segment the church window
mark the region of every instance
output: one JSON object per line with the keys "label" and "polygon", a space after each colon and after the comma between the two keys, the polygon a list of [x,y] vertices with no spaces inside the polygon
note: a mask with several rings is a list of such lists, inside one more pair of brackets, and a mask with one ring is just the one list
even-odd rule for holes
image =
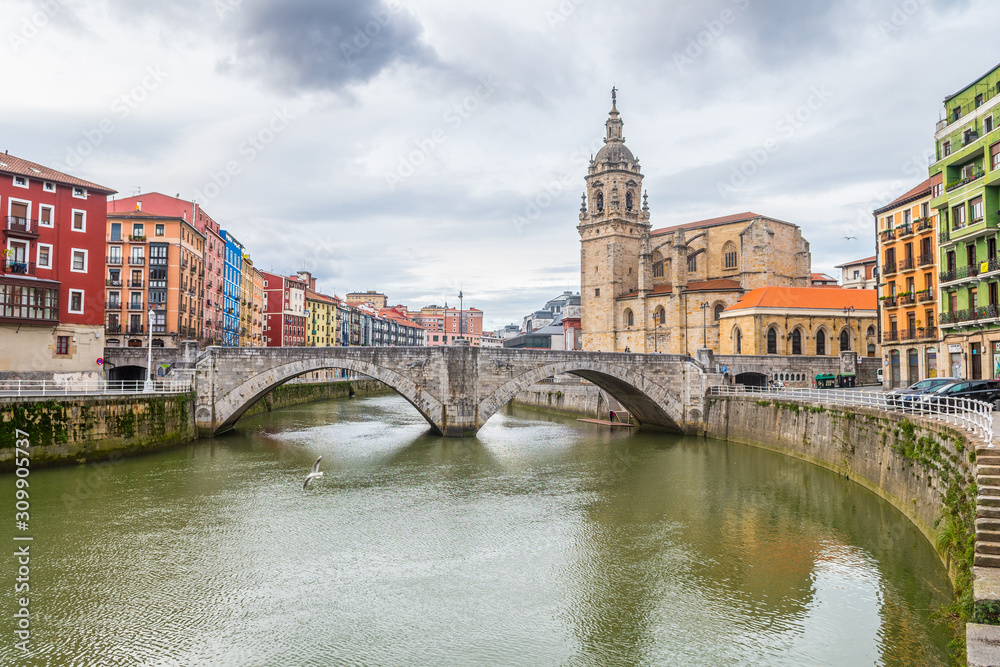
{"label": "church window", "polygon": [[688,271],[693,272],[697,270],[697,255],[693,255],[688,257],[687,262],[687,267]]}
{"label": "church window", "polygon": [[714,309],[714,318],[717,322],[719,320],[723,311],[725,307],[724,304],[717,304]]}
{"label": "church window", "polygon": [[791,344],[791,353],[794,355],[802,355],[801,332],[797,329],[792,332]]}
{"label": "church window", "polygon": [[724,264],[724,269],[733,269],[738,267],[738,260],[736,246],[733,242],[729,241],[723,246]]}
{"label": "church window", "polygon": [[737,328],[735,332],[735,354],[742,354],[742,337],[741,330]]}
{"label": "church window", "polygon": [[841,352],[850,350],[850,344],[848,331],[846,329],[841,332],[840,337],[840,348]]}
{"label": "church window", "polygon": [[598,192],[596,196],[596,203],[598,212],[602,212],[604,208],[604,198],[602,192]]}
{"label": "church window", "polygon": [[777,354],[777,334],[775,328],[770,328],[767,333],[767,354]]}
{"label": "church window", "polygon": [[663,262],[661,261],[653,264],[653,277],[663,277]]}
{"label": "church window", "polygon": [[631,192],[626,192],[626,209],[630,212],[633,208],[633,197]]}
{"label": "church window", "polygon": [[627,327],[634,327],[634,315],[632,309],[626,309],[625,314],[625,322]]}
{"label": "church window", "polygon": [[867,330],[867,337],[871,337],[875,336],[875,330],[873,326],[869,326]]}
{"label": "church window", "polygon": [[595,296],[600,296],[600,288],[595,288]]}
{"label": "church window", "polygon": [[665,312],[664,308],[660,305],[655,311],[653,315],[654,326],[664,325],[665,321]]}
{"label": "church window", "polygon": [[826,335],[823,330],[819,330],[816,335],[816,356],[826,356]]}

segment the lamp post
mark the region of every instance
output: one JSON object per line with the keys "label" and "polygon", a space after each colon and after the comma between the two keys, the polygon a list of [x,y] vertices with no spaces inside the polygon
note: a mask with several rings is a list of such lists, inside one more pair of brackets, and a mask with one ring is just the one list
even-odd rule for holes
{"label": "lamp post", "polygon": [[[848,333],[851,329],[850,324],[850,316],[856,308],[853,306],[847,306],[843,308],[847,325]],[[860,357],[861,335],[861,328],[859,322],[859,351],[858,353]],[[848,342],[849,344],[849,337]]]}
{"label": "lamp post", "polygon": [[459,296],[460,300],[459,321],[459,338],[464,339],[464,298],[463,292],[460,290]]}
{"label": "lamp post", "polygon": [[660,322],[660,312],[658,308],[654,313],[653,317],[654,321],[654,353],[658,353],[658,329]]}
{"label": "lamp post", "polygon": [[150,307],[147,320],[148,334],[147,365],[147,369],[146,379],[144,387],[144,392],[149,393],[153,391],[153,382],[151,374],[152,344],[152,338],[153,318],[155,314],[154,310]]}
{"label": "lamp post", "polygon": [[707,348],[707,311],[710,305],[708,301],[700,303],[700,307],[703,312],[703,348]]}

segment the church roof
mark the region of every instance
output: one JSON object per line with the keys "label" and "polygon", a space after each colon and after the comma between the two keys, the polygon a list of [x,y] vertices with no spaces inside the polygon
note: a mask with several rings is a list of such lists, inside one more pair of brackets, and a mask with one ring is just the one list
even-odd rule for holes
{"label": "church roof", "polygon": [[850,289],[831,287],[820,289],[809,287],[780,287],[770,286],[752,290],[743,295],[736,303],[725,310],[726,313],[755,308],[778,309],[820,309],[841,311],[845,308],[853,308],[857,311],[875,311],[877,302],[876,290]]}
{"label": "church roof", "polygon": [[755,219],[764,218],[779,223],[792,225],[794,223],[790,223],[747,211],[747,212],[732,214],[725,216],[671,226],[652,230],[649,234],[656,235],[671,233],[679,229],[697,229],[739,222],[748,222]]}
{"label": "church roof", "polygon": [[[689,282],[685,291],[691,292],[702,291],[727,291],[742,290],[739,281],[728,279],[713,279],[713,280]],[[670,294],[674,293],[672,284],[656,285],[650,292],[651,295]],[[618,296],[618,299],[624,299],[635,298],[640,294],[637,290]]]}
{"label": "church roof", "polygon": [[595,158],[598,163],[611,163],[634,162],[635,159],[631,151],[622,142],[608,142],[600,149]]}

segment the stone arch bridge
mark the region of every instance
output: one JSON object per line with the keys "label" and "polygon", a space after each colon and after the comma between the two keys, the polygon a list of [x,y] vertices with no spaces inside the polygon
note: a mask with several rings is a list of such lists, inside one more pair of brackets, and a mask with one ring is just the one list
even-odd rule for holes
{"label": "stone arch bridge", "polygon": [[454,437],[473,436],[486,421],[519,392],[544,379],[560,373],[569,373],[591,381],[621,403],[639,424],[687,433],[702,432],[703,401],[708,386],[721,383],[721,378],[690,357],[679,355],[481,348],[466,346],[395,347],[327,347],[245,348],[211,347],[199,352],[194,342],[184,342],[184,350],[178,350],[171,376],[190,375],[197,396],[196,421],[200,434],[213,435],[229,430],[253,404],[278,385],[314,370],[344,369],[376,379],[398,392],[417,409],[437,434]]}

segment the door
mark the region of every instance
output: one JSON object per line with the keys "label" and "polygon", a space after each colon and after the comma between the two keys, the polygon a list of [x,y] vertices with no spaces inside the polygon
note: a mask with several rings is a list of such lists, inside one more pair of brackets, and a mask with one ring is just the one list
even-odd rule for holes
{"label": "door", "polygon": [[918,354],[916,348],[912,348],[907,351],[908,371],[908,377],[907,384],[909,385],[919,381],[919,373]]}
{"label": "door", "polygon": [[982,379],[981,353],[981,343],[971,343],[971,348],[970,352],[971,358],[971,379]]}
{"label": "door", "polygon": [[890,354],[890,388],[898,388],[901,386],[900,367],[900,355],[898,350],[892,350]]}
{"label": "door", "polygon": [[950,355],[951,377],[959,378],[963,377],[962,369],[961,356],[961,352],[952,352]]}

